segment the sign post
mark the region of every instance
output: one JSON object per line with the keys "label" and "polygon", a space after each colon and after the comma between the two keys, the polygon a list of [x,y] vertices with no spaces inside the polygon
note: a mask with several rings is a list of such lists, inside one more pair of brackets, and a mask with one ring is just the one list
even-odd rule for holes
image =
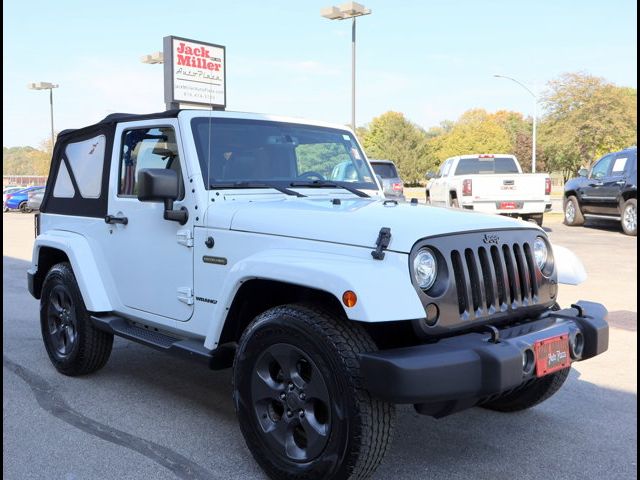
{"label": "sign post", "polygon": [[224,46],[218,45],[172,36],[166,36],[163,40],[165,102],[167,110],[187,107],[194,108],[220,109],[224,110],[226,106],[226,62],[225,58],[226,50]]}

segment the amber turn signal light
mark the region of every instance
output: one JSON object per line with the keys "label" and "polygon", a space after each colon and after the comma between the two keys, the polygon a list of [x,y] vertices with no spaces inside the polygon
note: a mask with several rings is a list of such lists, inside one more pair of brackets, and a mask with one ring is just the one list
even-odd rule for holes
{"label": "amber turn signal light", "polygon": [[343,293],[342,299],[344,304],[345,305],[350,308],[355,306],[357,302],[357,298],[356,293],[350,290],[348,290]]}

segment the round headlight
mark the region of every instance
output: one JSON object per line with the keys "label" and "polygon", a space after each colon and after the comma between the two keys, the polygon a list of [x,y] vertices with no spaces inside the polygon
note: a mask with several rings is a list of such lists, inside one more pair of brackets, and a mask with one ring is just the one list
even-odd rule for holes
{"label": "round headlight", "polygon": [[437,273],[437,262],[434,253],[429,249],[423,249],[418,252],[413,261],[413,268],[415,281],[421,289],[426,290],[432,287],[436,279]]}
{"label": "round headlight", "polygon": [[546,242],[543,238],[538,236],[535,240],[534,245],[534,255],[536,263],[540,270],[543,270],[547,262],[548,256],[548,250]]}

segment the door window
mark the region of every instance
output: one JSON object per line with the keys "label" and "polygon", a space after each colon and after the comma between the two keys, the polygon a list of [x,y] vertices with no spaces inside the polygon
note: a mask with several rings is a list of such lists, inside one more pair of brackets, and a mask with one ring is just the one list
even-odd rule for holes
{"label": "door window", "polygon": [[610,169],[611,163],[614,157],[613,155],[607,155],[601,159],[592,167],[591,174],[591,178],[596,180],[601,179],[607,175]]}
{"label": "door window", "polygon": [[184,199],[184,188],[179,160],[179,156],[175,133],[172,127],[155,127],[126,130],[123,134],[120,162],[120,170],[118,192],[118,196],[136,196],[138,192],[137,178],[140,170],[147,168],[163,168],[172,169],[177,172],[179,180],[179,199]]}

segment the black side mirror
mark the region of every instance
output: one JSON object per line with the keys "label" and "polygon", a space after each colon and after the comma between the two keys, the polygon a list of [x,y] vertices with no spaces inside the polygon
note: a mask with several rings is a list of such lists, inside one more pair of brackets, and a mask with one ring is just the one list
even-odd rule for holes
{"label": "black side mirror", "polygon": [[581,168],[578,172],[578,176],[581,177],[587,177],[589,172],[588,169],[584,168]]}
{"label": "black side mirror", "polygon": [[173,204],[179,195],[179,181],[177,173],[172,169],[150,168],[140,170],[138,174],[138,200],[144,202],[164,202],[164,220],[176,221],[183,225],[188,221],[188,211],[184,206],[179,210],[173,210]]}

